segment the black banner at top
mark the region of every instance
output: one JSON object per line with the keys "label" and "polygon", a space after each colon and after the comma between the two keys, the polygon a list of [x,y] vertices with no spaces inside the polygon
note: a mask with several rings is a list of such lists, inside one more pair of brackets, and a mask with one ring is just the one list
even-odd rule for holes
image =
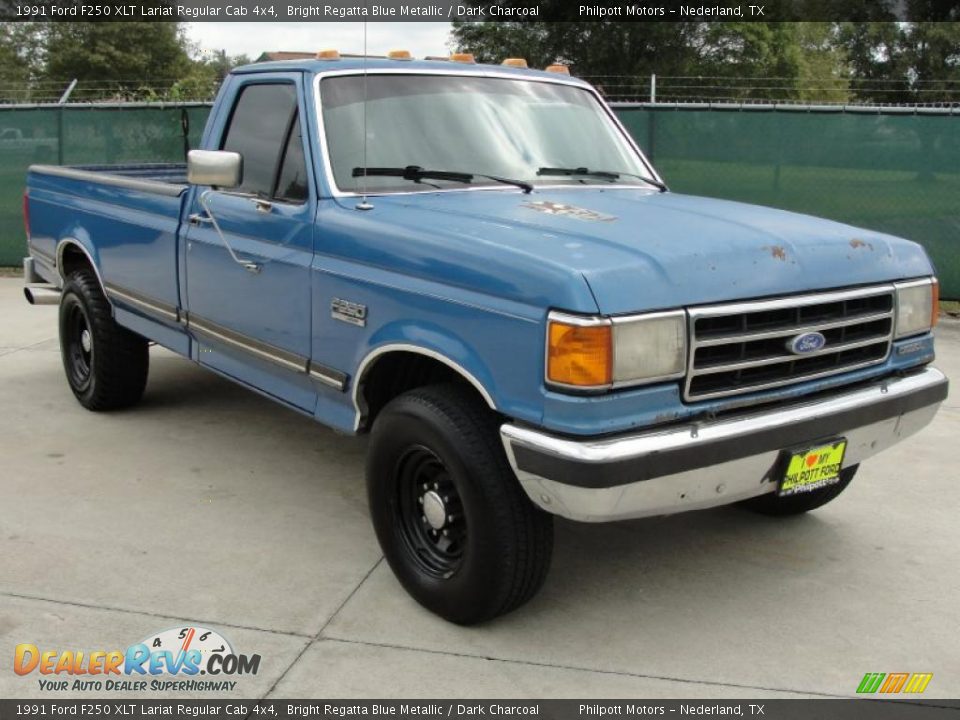
{"label": "black banner at top", "polygon": [[746,2],[731,0],[582,0],[502,0],[496,3],[477,0],[184,0],[172,1],[100,0],[0,0],[0,19],[7,21],[75,22],[176,21],[288,22],[292,21],[343,22],[421,22],[425,21],[580,22],[585,21],[612,22],[811,21],[925,20],[960,21],[958,3],[946,2],[931,17],[931,7],[925,4],[922,18],[911,8],[918,4],[892,0],[872,0],[868,8],[861,3],[834,2],[830,0],[750,0]]}

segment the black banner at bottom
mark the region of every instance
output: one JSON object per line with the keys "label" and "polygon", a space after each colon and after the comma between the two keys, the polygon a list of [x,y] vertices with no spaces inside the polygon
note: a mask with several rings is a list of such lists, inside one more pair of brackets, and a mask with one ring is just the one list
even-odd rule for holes
{"label": "black banner at bottom", "polygon": [[911,720],[915,718],[960,718],[960,700],[909,701],[870,699],[720,700],[550,700],[541,701],[451,700],[363,700],[119,700],[106,698],[85,700],[0,700],[0,720],[67,717],[126,718],[269,718],[280,719],[323,718],[327,720],[363,716],[385,720],[470,720],[507,717],[534,720],[607,720],[611,718],[705,718],[761,718],[765,720]]}

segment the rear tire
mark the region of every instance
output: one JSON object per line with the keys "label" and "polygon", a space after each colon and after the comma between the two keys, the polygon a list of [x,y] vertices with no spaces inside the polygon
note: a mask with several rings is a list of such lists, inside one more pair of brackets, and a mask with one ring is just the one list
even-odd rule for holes
{"label": "rear tire", "polygon": [[378,415],[372,431],[367,464],[367,483],[371,517],[384,555],[401,584],[420,604],[449,621],[469,626],[517,609],[535,595],[545,579],[553,547],[552,517],[535,507],[523,492],[500,445],[495,417],[471,390],[453,384],[415,389],[394,399]]}
{"label": "rear tire", "polygon": [[92,411],[114,410],[134,405],[142,398],[148,376],[149,356],[147,340],[118,325],[113,318],[110,305],[105,297],[95,274],[89,269],[80,269],[70,274],[64,285],[60,302],[59,325],[61,353],[68,384],[81,405]]}
{"label": "rear tire", "polygon": [[840,481],[832,485],[813,491],[785,497],[780,497],[774,492],[741,501],[738,505],[753,512],[771,516],[790,516],[804,513],[818,508],[833,500],[843,492],[852,480],[860,465],[855,465],[840,471]]}

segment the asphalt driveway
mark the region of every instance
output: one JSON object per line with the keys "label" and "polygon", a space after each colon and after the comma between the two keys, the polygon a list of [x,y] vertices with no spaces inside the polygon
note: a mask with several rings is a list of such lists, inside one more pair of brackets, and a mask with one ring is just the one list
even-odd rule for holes
{"label": "asphalt driveway", "polygon": [[[363,478],[363,441],[343,437],[155,347],[145,401],[132,411],[93,415],[76,404],[64,380],[56,337],[56,308],[27,306],[18,279],[0,279],[0,652],[0,697],[83,697],[91,694],[41,691],[37,673],[16,676],[10,664],[16,644],[31,643],[42,649],[119,650],[168,628],[196,626],[218,630],[238,652],[262,656],[258,674],[237,678],[235,697],[744,697],[851,696],[865,672],[934,672],[925,697],[960,697],[960,534],[957,453],[960,423],[957,385],[931,428],[868,463],[838,501],[804,517],[776,521],[729,508],[597,527],[559,521],[552,571],[543,592],[523,609],[483,627],[458,628],[433,617],[408,598],[383,562],[367,516]],[[952,321],[939,329],[939,365],[951,378],[960,378],[960,325]]]}

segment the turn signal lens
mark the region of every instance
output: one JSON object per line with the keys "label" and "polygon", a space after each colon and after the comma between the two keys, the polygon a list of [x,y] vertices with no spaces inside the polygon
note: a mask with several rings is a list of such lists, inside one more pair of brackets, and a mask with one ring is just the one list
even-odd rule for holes
{"label": "turn signal lens", "polygon": [[939,283],[937,279],[933,277],[932,284],[932,302],[931,329],[937,325],[939,318],[939,300],[940,294],[939,287]]}
{"label": "turn signal lens", "polygon": [[547,369],[547,380],[552,383],[587,388],[608,386],[612,381],[612,328],[610,324],[592,324],[584,325],[569,323],[557,320],[550,320],[548,326]]}
{"label": "turn signal lens", "polygon": [[334,49],[325,49],[317,52],[316,57],[317,60],[340,60],[340,54],[338,50]]}
{"label": "turn signal lens", "polygon": [[450,56],[450,60],[454,62],[467,63],[475,63],[475,59],[473,54],[469,53],[452,53]]}

